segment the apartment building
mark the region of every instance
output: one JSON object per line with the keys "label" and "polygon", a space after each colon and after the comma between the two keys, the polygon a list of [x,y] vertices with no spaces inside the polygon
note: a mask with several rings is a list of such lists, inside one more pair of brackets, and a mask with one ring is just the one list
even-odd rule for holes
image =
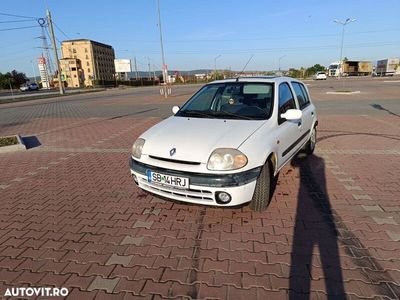
{"label": "apartment building", "polygon": [[63,59],[75,59],[79,60],[83,76],[83,82],[85,86],[93,86],[93,81],[96,80],[101,84],[102,82],[114,80],[115,68],[114,64],[115,54],[112,46],[87,39],[78,39],[74,40],[69,40],[63,41],[61,47]]}
{"label": "apartment building", "polygon": [[63,82],[66,87],[82,87],[84,83],[84,73],[81,66],[81,62],[79,59],[73,58],[61,58],[60,61],[61,73],[61,77]]}

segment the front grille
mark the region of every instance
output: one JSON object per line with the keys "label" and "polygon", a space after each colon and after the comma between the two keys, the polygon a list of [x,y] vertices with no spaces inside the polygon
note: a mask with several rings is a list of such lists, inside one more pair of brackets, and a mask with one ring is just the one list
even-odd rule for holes
{"label": "front grille", "polygon": [[199,165],[202,163],[198,162],[186,161],[170,159],[166,158],[160,157],[149,155],[150,158],[163,161],[175,163],[191,165]]}
{"label": "front grille", "polygon": [[227,174],[199,173],[194,172],[182,171],[159,167],[152,165],[145,164],[130,158],[130,164],[131,170],[140,174],[147,177],[147,170],[152,170],[152,171],[173,176],[188,177],[191,184],[198,186],[215,187],[229,187],[240,186],[251,182],[257,179],[260,173],[261,167],[257,167],[253,169],[237,173]]}
{"label": "front grille", "polygon": [[214,201],[212,192],[206,190],[190,189],[187,190],[164,186],[150,183],[144,178],[139,179],[140,184],[139,185],[145,189],[149,191],[162,193],[166,197],[175,195],[176,196],[182,197],[187,199],[198,200]]}

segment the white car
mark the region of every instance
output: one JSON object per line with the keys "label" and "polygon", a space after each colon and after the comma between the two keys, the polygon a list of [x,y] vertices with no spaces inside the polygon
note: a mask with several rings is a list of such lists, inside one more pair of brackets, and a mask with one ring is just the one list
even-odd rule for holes
{"label": "white car", "polygon": [[25,91],[35,91],[39,90],[39,86],[35,83],[31,83],[29,84],[23,85],[20,87],[20,91],[24,92]]}
{"label": "white car", "polygon": [[19,87],[20,91],[24,92],[25,91],[29,91],[29,86],[27,85],[22,85],[21,87],[20,85],[20,89]]}
{"label": "white car", "polygon": [[255,77],[253,78],[240,78],[215,81],[204,86],[181,107],[173,107],[174,115],[147,130],[134,142],[130,159],[130,168],[133,179],[141,189],[170,199],[206,205],[225,206],[234,206],[250,202],[252,210],[263,211],[269,203],[272,185],[281,168],[303,147],[309,154],[314,151],[316,140],[317,115],[306,86],[300,81],[285,77]]}
{"label": "white car", "polygon": [[324,72],[317,72],[314,76],[314,80],[326,80],[327,78],[326,73]]}

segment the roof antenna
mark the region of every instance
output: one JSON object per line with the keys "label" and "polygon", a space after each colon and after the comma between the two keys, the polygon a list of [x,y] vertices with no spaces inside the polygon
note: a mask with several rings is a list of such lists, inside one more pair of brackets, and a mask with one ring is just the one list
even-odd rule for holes
{"label": "roof antenna", "polygon": [[249,58],[247,62],[240,73],[238,75],[236,79],[236,81],[238,81],[240,76],[241,76],[244,71],[249,63],[252,59],[254,56],[254,54],[252,54],[250,58]]}

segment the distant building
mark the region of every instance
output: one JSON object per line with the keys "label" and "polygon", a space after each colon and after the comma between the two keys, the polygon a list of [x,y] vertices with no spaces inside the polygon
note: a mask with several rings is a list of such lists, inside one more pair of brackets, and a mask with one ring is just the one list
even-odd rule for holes
{"label": "distant building", "polygon": [[84,73],[81,66],[81,62],[79,59],[75,58],[62,58],[64,59],[60,59],[61,75],[61,79],[65,84],[66,87],[81,87],[84,83]]}
{"label": "distant building", "polygon": [[78,39],[72,40],[63,41],[61,47],[63,59],[78,59],[82,72],[82,77],[84,85],[89,86],[93,86],[93,79],[101,82],[114,80],[115,68],[114,64],[115,54],[112,46],[87,39]]}
{"label": "distant building", "polygon": [[194,75],[196,79],[203,80],[207,78],[207,74],[205,73],[198,73],[200,74],[196,74]]}

